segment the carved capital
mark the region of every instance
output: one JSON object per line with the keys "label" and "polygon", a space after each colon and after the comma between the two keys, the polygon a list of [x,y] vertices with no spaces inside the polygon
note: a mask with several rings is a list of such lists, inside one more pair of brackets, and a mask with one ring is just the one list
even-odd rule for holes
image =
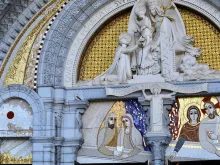
{"label": "carved capital", "polygon": [[61,127],[62,123],[62,119],[63,115],[62,112],[55,112],[55,122],[57,127]]}
{"label": "carved capital", "polygon": [[81,109],[79,109],[78,111],[77,109],[76,116],[75,124],[77,137],[82,138],[83,138],[82,134],[82,130],[81,130],[83,126],[82,119],[81,121],[82,115],[83,114],[85,110]]}
{"label": "carved capital", "polygon": [[152,151],[153,156],[152,161],[153,159],[153,164],[156,165],[164,165],[165,155],[165,151],[168,146],[169,142],[170,144],[171,137],[165,134],[147,134],[145,137],[146,144],[148,144]]}

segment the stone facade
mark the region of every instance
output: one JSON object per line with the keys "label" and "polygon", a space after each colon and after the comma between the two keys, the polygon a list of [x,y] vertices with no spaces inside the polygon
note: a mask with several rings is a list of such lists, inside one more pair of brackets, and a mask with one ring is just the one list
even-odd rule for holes
{"label": "stone facade", "polygon": [[[35,91],[23,85],[16,85],[2,86],[0,89],[0,106],[12,98],[17,98],[25,100],[31,107],[33,111],[33,136],[28,138],[31,140],[33,148],[33,156],[32,165],[73,165],[77,160],[77,154],[83,143],[83,136],[82,132],[83,124],[81,118],[88,107],[91,101],[109,101],[134,99],[138,100],[147,114],[150,114],[150,101],[145,99],[141,89],[131,92],[129,94],[121,96],[108,95],[106,86],[76,87],[77,75],[77,70],[79,66],[83,48],[89,41],[94,32],[103,25],[106,20],[110,19],[113,15],[134,5],[135,0],[116,0],[112,1],[104,0],[71,0],[60,13],[48,33],[42,48],[37,81],[37,90]],[[28,22],[48,1],[47,0],[25,1],[21,0],[15,3],[13,0],[7,0],[1,2],[0,17],[0,61],[3,61],[16,38]],[[160,165],[166,163],[165,154],[165,150],[170,142],[171,138],[168,127],[169,121],[167,109],[171,109],[174,99],[166,99],[162,104],[162,110],[166,117],[162,122],[164,129],[164,133],[151,133],[144,135],[145,143],[150,146],[152,153],[152,162],[156,165]],[[169,84],[174,86],[180,91],[176,91],[175,97],[188,97],[218,95],[220,94],[220,80],[204,80],[206,81],[182,82],[170,82]],[[204,0],[201,2],[186,0],[175,0],[175,3],[188,7],[208,17],[213,23],[219,27],[220,23],[219,2],[214,5]],[[114,90],[127,90],[135,86],[134,84],[126,84],[124,85],[113,85],[108,87]],[[180,92],[184,87],[190,89],[195,89],[195,86],[204,86],[208,87],[204,90],[193,92]],[[166,88],[161,91],[162,94],[168,94],[171,89]],[[150,88],[143,87],[148,96],[151,93]],[[69,56],[73,56],[73,59],[67,60]],[[113,10],[104,10],[109,7]],[[150,126],[150,121],[145,124]],[[165,87],[166,83],[161,85]]]}

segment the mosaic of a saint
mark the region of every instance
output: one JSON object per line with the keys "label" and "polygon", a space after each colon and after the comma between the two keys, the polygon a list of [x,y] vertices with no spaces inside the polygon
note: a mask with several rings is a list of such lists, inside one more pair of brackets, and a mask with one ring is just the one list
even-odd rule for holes
{"label": "mosaic of a saint", "polygon": [[199,130],[201,114],[199,108],[195,106],[190,106],[187,111],[187,116],[188,120],[183,126],[180,132],[178,141],[177,142],[174,151],[170,157],[170,159],[173,159],[182,147],[185,141],[199,142]]}
{"label": "mosaic of a saint", "polygon": [[182,138],[183,138],[187,141],[199,142],[199,138],[198,133],[199,129],[200,121],[201,114],[199,108],[195,106],[192,106],[188,108],[187,114],[188,122],[184,124],[180,132],[179,139]]}
{"label": "mosaic of a saint", "polygon": [[[122,114],[118,115],[114,112],[109,112],[106,117],[104,122],[105,122],[98,134],[97,141],[97,145],[98,151],[104,155],[111,156],[113,156],[119,159],[124,159],[136,155],[142,151],[144,151],[143,142],[143,138],[141,132],[141,128],[137,129],[135,125],[133,117],[134,119],[135,117],[136,122],[145,119],[141,113],[140,109],[136,103],[131,101],[132,102],[126,103],[126,107],[127,111]],[[133,116],[128,113],[132,112]],[[134,111],[135,107],[137,111]]]}
{"label": "mosaic of a saint", "polygon": [[106,122],[104,127],[100,132],[98,136],[98,148],[99,152],[103,153],[105,155],[114,155],[114,151],[109,148],[113,147],[116,147],[117,145],[118,130],[117,129],[117,120],[115,114],[116,113],[110,113],[106,119]]}
{"label": "mosaic of a saint", "polygon": [[[174,150],[170,156],[169,159],[174,159],[179,151],[182,147],[185,141],[194,142],[198,142],[197,145],[200,145],[202,148],[210,153],[220,156],[220,151],[218,147],[216,146],[219,146],[220,134],[219,135],[220,118],[217,112],[217,108],[220,108],[220,104],[216,98],[209,97],[207,98],[199,98],[195,99],[193,104],[196,104],[191,106],[187,109],[187,117],[188,121],[184,123],[179,133],[179,137],[174,149]],[[201,102],[201,107],[199,110],[198,106],[198,102]],[[181,112],[185,113],[185,110]],[[181,114],[183,113],[178,113]]]}

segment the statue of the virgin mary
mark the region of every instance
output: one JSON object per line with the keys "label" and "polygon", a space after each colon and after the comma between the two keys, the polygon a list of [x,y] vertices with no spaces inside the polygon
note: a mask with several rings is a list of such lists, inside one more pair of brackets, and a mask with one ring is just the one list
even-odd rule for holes
{"label": "statue of the virgin mary", "polygon": [[[154,65],[147,65],[147,66],[152,68],[154,70],[153,66],[159,63],[161,68],[155,72],[148,72],[148,74],[156,74],[160,73],[165,79],[165,81],[173,81],[177,80],[181,81],[181,77],[177,71],[179,64],[180,66],[182,56],[187,52],[189,54],[194,57],[199,57],[201,53],[200,49],[192,46],[193,42],[193,38],[186,35],[186,32],[184,24],[179,12],[176,7],[174,3],[170,0],[165,0],[161,1],[157,0],[138,0],[134,6],[131,13],[129,22],[128,31],[133,37],[132,43],[136,44],[135,43],[142,37],[146,39],[143,29],[144,24],[140,26],[140,22],[144,19],[147,19],[142,17],[140,20],[140,13],[145,13],[144,16],[145,17],[149,18],[152,25],[151,30],[152,40],[147,44],[143,46],[142,50],[140,49],[133,53],[132,60],[131,68],[137,71],[137,75],[142,75],[143,71],[141,71],[148,68],[142,68],[149,62],[149,58],[151,55],[154,62],[150,62]],[[145,48],[148,47],[148,49]]]}

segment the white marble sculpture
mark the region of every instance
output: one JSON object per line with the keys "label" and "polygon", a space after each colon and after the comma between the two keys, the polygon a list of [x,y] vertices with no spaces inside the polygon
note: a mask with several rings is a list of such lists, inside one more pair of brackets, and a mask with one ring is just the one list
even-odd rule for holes
{"label": "white marble sculpture", "polygon": [[152,86],[150,90],[153,95],[146,95],[145,90],[142,90],[144,97],[144,99],[150,101],[150,121],[150,125],[149,132],[163,133],[164,128],[163,119],[163,100],[166,99],[172,99],[176,92],[174,92],[167,94],[161,94],[161,88],[160,86],[155,84],[155,85]]}
{"label": "white marble sculpture", "polygon": [[208,65],[200,64],[196,61],[196,58],[201,56],[201,52],[200,48],[193,47],[194,41],[193,37],[187,36],[185,27],[181,16],[178,10],[172,0],[138,0],[133,7],[128,24],[128,32],[121,34],[119,38],[120,44],[116,51],[113,63],[108,70],[93,80],[84,83],[80,82],[77,84],[90,85],[103,85],[110,84],[133,83],[156,82],[163,82],[208,79],[219,79],[220,73],[209,68]]}
{"label": "white marble sculpture", "polygon": [[206,64],[198,63],[196,60],[196,58],[191,56],[192,55],[186,54],[187,55],[183,56],[182,61],[179,68],[183,78],[183,80],[191,80],[208,79],[219,79],[220,73],[220,71],[218,71],[208,68],[210,67]]}

